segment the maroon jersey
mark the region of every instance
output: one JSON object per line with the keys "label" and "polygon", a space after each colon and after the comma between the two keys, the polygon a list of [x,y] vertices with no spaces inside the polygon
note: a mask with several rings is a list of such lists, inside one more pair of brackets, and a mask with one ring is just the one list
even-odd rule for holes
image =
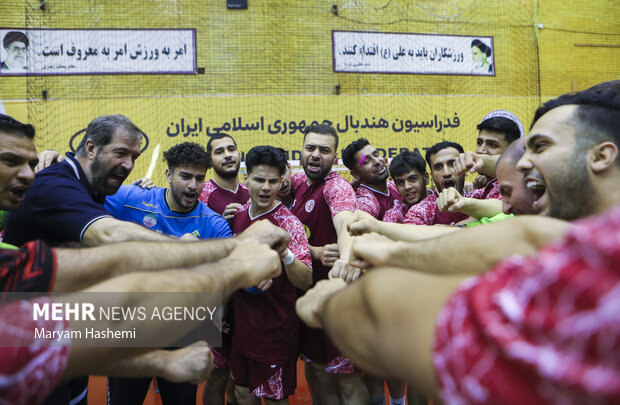
{"label": "maroon jersey", "polygon": [[500,193],[499,186],[497,179],[492,179],[484,188],[475,190],[468,197],[479,199],[497,199],[502,200],[503,198]]}
{"label": "maroon jersey", "polygon": [[[292,177],[291,181],[295,198],[291,211],[297,216],[304,225],[308,238],[309,244],[313,246],[321,246],[337,242],[337,234],[333,224],[332,218],[341,211],[349,211],[354,212],[356,208],[355,192],[349,183],[337,173],[332,172],[322,180],[309,185],[305,174],[297,174]],[[313,261],[313,279],[315,283],[319,280],[327,278],[330,269],[322,265],[320,261]]]}
{"label": "maroon jersey", "polygon": [[[294,360],[298,354],[298,342],[300,323],[295,311],[295,304],[297,297],[297,290],[289,280],[285,270],[281,275],[273,279],[273,285],[263,294],[259,295],[251,294],[244,290],[239,290],[233,294],[233,302],[235,325],[233,333],[233,344],[234,350],[253,360],[269,363]],[[237,211],[232,221],[232,229],[235,234],[240,233],[256,221],[266,219],[285,230],[291,235],[288,247],[296,258],[311,268],[311,258],[307,239],[301,222],[285,206],[280,203],[270,211],[253,218],[250,214],[250,202]]]}
{"label": "maroon jersey", "polygon": [[364,211],[376,218],[381,220],[386,212],[392,208],[398,205],[398,202],[402,202],[402,198],[398,192],[393,182],[389,181],[387,184],[388,190],[387,194],[363,185],[359,186],[356,191],[356,203],[357,209]]}
{"label": "maroon jersey", "polygon": [[414,205],[408,210],[402,223],[418,225],[433,225],[438,224],[451,225],[468,218],[468,215],[458,212],[452,213],[439,211],[437,203],[437,199],[439,195],[435,190],[425,198],[425,199]]}
{"label": "maroon jersey", "polygon": [[246,204],[250,198],[248,189],[244,184],[239,183],[235,192],[226,189],[221,187],[211,178],[204,186],[201,194],[199,200],[206,204],[214,211],[221,215],[223,214],[227,205],[233,203]]}
{"label": "maroon jersey", "polygon": [[[386,211],[382,219],[383,222],[398,223],[403,223],[404,220],[408,212],[414,205],[410,206],[402,200],[394,202],[394,207]],[[427,190],[427,197],[433,194],[433,190]]]}
{"label": "maroon jersey", "polygon": [[[295,198],[292,209],[293,213],[299,218],[304,225],[311,246],[320,246],[337,242],[337,235],[332,219],[338,213],[344,211],[354,211],[356,207],[355,192],[348,182],[336,173],[332,172],[324,179],[309,185],[305,174],[293,175],[291,181]],[[305,359],[326,364],[338,357],[339,353],[327,335],[324,330],[308,328],[304,323],[301,336],[300,351]],[[328,277],[329,268],[323,266],[320,260],[312,260],[314,283]]]}

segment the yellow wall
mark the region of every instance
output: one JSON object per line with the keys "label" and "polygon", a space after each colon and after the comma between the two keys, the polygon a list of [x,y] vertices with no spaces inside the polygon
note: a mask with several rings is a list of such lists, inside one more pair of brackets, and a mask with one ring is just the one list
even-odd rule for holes
{"label": "yellow wall", "polygon": [[567,92],[582,90],[600,82],[620,78],[620,3],[615,0],[593,0],[589,1],[571,0],[545,0],[541,2],[539,23],[545,26],[539,30],[540,52],[541,94],[545,97],[556,96]]}
{"label": "yellow wall", "polygon": [[[39,98],[43,89],[48,90],[48,97],[108,97],[225,94],[333,94],[335,84],[340,84],[342,94],[482,94],[530,96],[537,93],[536,60],[532,0],[523,2],[515,0],[489,1],[452,1],[448,2],[397,0],[351,1],[249,0],[249,10],[227,10],[224,1],[110,1],[99,2],[79,1],[49,1],[45,11],[35,10],[26,3],[7,0],[22,5],[0,15],[0,26],[62,28],[197,28],[198,66],[205,68],[207,74],[192,76],[166,76],[160,75],[120,76],[41,77],[34,79],[6,78],[2,98]],[[494,36],[498,75],[492,78],[404,75],[357,75],[332,72],[331,33],[333,29],[342,30],[429,33]],[[332,13],[333,4],[338,5],[338,16]]]}
{"label": "yellow wall", "polygon": [[[461,126],[450,131],[425,130],[407,135],[382,130],[342,133],[342,146],[362,135],[379,147],[423,147],[444,139],[460,141],[466,148],[474,148],[475,126],[491,108],[508,108],[517,114],[527,128],[536,108],[542,100],[573,90],[580,90],[595,83],[620,77],[620,8],[617,1],[537,0],[431,0],[423,1],[401,0],[249,0],[249,10],[226,10],[225,1],[120,1],[47,0],[45,11],[34,9],[28,1],[3,0],[0,10],[0,27],[29,28],[195,28],[197,36],[197,66],[205,68],[205,75],[133,75],[0,77],[0,98],[9,112],[36,125],[38,133],[37,147],[67,149],[71,137],[97,115],[123,112],[148,133],[152,144],[170,145],[187,139],[167,137],[166,128],[175,121],[203,119],[206,126],[217,126],[238,116],[255,122],[261,115],[270,119],[313,120],[323,117],[337,123],[350,113],[358,117],[423,120],[435,116],[460,116]],[[496,77],[333,73],[331,30],[426,33],[480,36],[494,36]],[[234,134],[244,151],[253,145],[270,142],[290,150],[298,149],[301,141],[299,134],[274,137],[265,131]],[[190,139],[205,144],[209,137],[203,133]],[[22,110],[10,101],[31,100]],[[339,84],[341,95],[334,95],[335,86]],[[49,100],[40,100],[45,89]]]}
{"label": "yellow wall", "polygon": [[[340,84],[342,94],[481,94],[530,96],[522,81],[538,81],[537,70],[540,64],[541,96],[548,97],[620,76],[620,6],[615,0],[544,0],[538,9],[535,0],[469,1],[435,1],[385,0],[363,1],[348,0],[318,1],[249,0],[249,10],[227,10],[223,1],[107,1],[103,2],[73,1],[47,1],[46,10],[33,9],[27,1],[4,0],[0,17],[0,27],[85,28],[197,28],[198,66],[206,68],[206,75],[186,76],[168,76],[160,75],[3,78],[0,93],[2,100],[39,98],[42,90],[48,90],[48,98],[159,96],[198,94],[332,94],[335,84]],[[337,74],[332,72],[330,34],[332,29],[455,34],[490,35],[495,37],[498,76],[494,78],[467,78],[456,80],[450,76],[384,75]],[[540,63],[536,53],[535,24],[545,25],[539,32]],[[332,13],[333,4],[338,6],[338,16]]]}

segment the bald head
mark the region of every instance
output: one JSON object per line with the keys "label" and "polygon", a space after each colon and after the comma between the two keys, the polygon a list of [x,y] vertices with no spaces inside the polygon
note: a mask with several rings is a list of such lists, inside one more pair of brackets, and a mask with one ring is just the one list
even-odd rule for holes
{"label": "bald head", "polygon": [[505,214],[524,215],[528,215],[539,214],[532,207],[535,197],[534,193],[525,186],[524,178],[523,174],[516,169],[517,164],[525,152],[525,146],[524,139],[520,138],[509,145],[499,159],[496,166],[496,175],[500,189],[500,192],[503,198],[502,203],[502,209]]}

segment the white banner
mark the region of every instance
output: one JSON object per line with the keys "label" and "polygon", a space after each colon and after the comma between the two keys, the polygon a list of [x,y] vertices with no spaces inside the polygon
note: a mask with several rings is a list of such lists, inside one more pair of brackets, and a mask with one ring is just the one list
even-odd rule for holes
{"label": "white banner", "polygon": [[334,72],[357,73],[393,73],[416,74],[473,75],[495,76],[493,44],[493,37],[392,33],[340,31],[332,31]]}
{"label": "white banner", "polygon": [[97,30],[75,29],[18,29],[0,28],[0,36],[2,43],[0,50],[0,75],[61,75],[86,74],[194,74],[196,70],[195,29],[107,29]]}

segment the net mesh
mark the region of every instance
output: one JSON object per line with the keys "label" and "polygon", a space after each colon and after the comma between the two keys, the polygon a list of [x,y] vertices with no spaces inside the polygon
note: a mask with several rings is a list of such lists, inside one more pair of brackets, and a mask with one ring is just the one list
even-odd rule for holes
{"label": "net mesh", "polygon": [[[313,1],[249,0],[249,10],[227,10],[224,2],[177,0],[155,2],[110,0],[103,2],[74,1],[50,2],[43,11],[29,4],[21,5],[26,29],[47,28],[77,28],[98,29],[121,28],[195,28],[197,68],[205,74],[187,75],[140,74],[132,75],[31,76],[7,81],[2,98],[27,99],[28,119],[38,130],[37,148],[69,150],[80,141],[70,139],[96,116],[117,113],[126,115],[148,134],[150,146],[137,162],[132,178],[141,177],[146,171],[154,145],[161,144],[162,151],[179,142],[190,141],[206,144],[210,134],[219,129],[232,135],[244,153],[254,145],[269,144],[287,149],[291,160],[298,159],[302,144],[301,123],[329,121],[340,126],[340,149],[359,137],[366,137],[389,158],[403,148],[422,149],[442,140],[457,141],[470,151],[475,146],[476,124],[491,110],[503,108],[513,111],[527,127],[540,98],[534,1],[449,0],[445,1],[351,0]],[[477,36],[493,36],[495,76],[485,77],[444,75],[335,73],[333,69],[332,30]],[[393,127],[400,120],[425,121],[456,116],[460,118],[460,127],[437,132],[436,128],[396,132]],[[387,119],[391,128],[354,128],[346,122]],[[155,171],[155,180],[163,182],[162,166]],[[202,131],[189,131],[195,123]],[[260,124],[259,129],[250,129],[249,125]],[[222,130],[227,122],[232,129]]]}

